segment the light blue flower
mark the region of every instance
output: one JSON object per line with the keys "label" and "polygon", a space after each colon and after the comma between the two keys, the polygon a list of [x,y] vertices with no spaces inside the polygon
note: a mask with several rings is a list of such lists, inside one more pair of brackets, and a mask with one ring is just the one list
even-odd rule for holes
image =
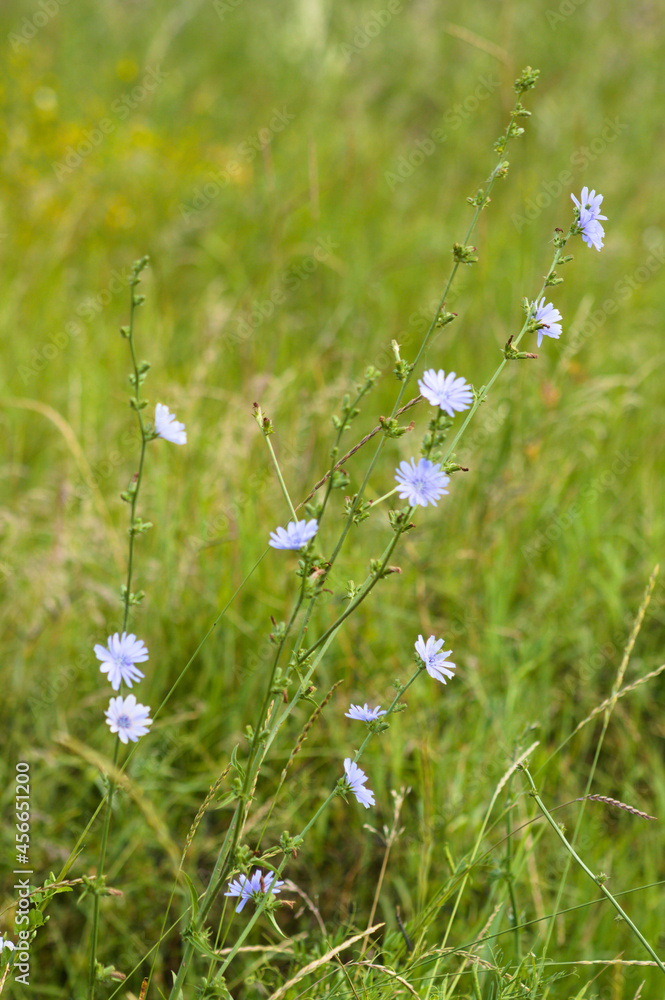
{"label": "light blue flower", "polygon": [[187,436],[184,423],[177,421],[174,414],[171,414],[167,406],[157,402],[155,410],[155,416],[154,425],[157,436],[177,445],[183,445],[187,443]]}
{"label": "light blue flower", "polygon": [[316,519],[313,519],[308,522],[303,519],[296,522],[289,522],[286,529],[282,527],[278,527],[275,532],[270,532],[270,538],[269,545],[274,548],[278,549],[295,550],[302,548],[315,536],[318,529],[318,523]]}
{"label": "light blue flower", "polygon": [[99,671],[108,673],[108,679],[114,690],[118,690],[122,681],[131,688],[134,681],[138,681],[145,676],[134,664],[148,660],[149,656],[147,648],[142,640],[137,639],[136,635],[123,632],[121,636],[117,633],[108,637],[108,649],[99,644],[94,645],[94,652],[98,660],[103,661]]}
{"label": "light blue flower", "polygon": [[471,386],[466,383],[463,377],[457,377],[455,372],[451,372],[447,375],[441,370],[428,369],[418,383],[421,393],[431,405],[438,406],[453,418],[455,411],[460,412],[468,408],[473,403],[473,394]]}
{"label": "light blue flower", "polygon": [[249,899],[259,900],[261,896],[267,893],[278,894],[284,882],[276,879],[275,873],[267,872],[264,876],[261,869],[256,869],[250,879],[244,873],[229,883],[229,890],[223,895],[228,896],[239,896],[240,900],[235,912],[240,912]]}
{"label": "light blue flower", "polygon": [[345,716],[351,719],[369,722],[377,719],[381,716],[387,714],[386,710],[381,710],[380,704],[371,710],[367,702],[362,706],[351,704],[349,712],[345,712]]}
{"label": "light blue flower", "polygon": [[374,794],[371,790],[364,787],[367,780],[367,775],[349,758],[345,758],[344,763],[346,782],[360,804],[367,808],[375,804]]}
{"label": "light blue flower", "polygon": [[121,741],[126,744],[130,740],[137,743],[139,737],[146,734],[152,721],[149,717],[150,707],[137,703],[135,696],[131,694],[124,698],[120,696],[110,699],[109,707],[105,713],[107,722],[112,733],[117,733]]}
{"label": "light blue flower", "polygon": [[601,204],[604,196],[599,194],[594,190],[589,191],[589,188],[586,186],[582,188],[580,201],[572,193],[571,197],[580,212],[580,219],[584,215],[586,219],[605,220],[608,218],[600,214]]}
{"label": "light blue flower", "polygon": [[578,222],[583,240],[589,247],[594,247],[599,252],[604,245],[603,241],[605,233],[600,220],[607,221],[607,217],[600,214],[601,204],[603,200],[603,196],[585,186],[582,190],[580,201],[571,193],[571,198],[576,205],[579,215]]}
{"label": "light blue flower", "polygon": [[452,651],[439,652],[444,643],[443,639],[436,640],[432,634],[425,643],[421,634],[415,644],[416,652],[424,664],[429,675],[446,685],[446,678],[453,679],[456,664],[446,661],[448,657],[452,655]]}
{"label": "light blue flower", "polygon": [[603,240],[605,235],[604,229],[599,221],[592,219],[580,222],[581,228],[581,233],[583,240],[589,248],[593,247],[599,252],[604,246]]}
{"label": "light blue flower", "polygon": [[430,502],[434,507],[441,495],[449,493],[446,487],[450,478],[442,472],[440,465],[436,464],[425,458],[421,458],[416,466],[413,457],[410,464],[403,460],[396,471],[395,479],[398,483],[398,494],[401,499],[407,499],[411,506],[427,506]]}
{"label": "light blue flower", "polygon": [[15,951],[15,946],[10,940],[6,938],[2,935],[0,935],[0,957],[2,956],[2,952],[5,947],[11,951]]}
{"label": "light blue flower", "polygon": [[545,304],[544,296],[539,303],[534,301],[531,305],[531,311],[535,310],[534,317],[537,324],[539,324],[537,346],[541,346],[543,335],[556,339],[560,338],[562,331],[561,323],[562,317],[560,311],[554,308],[552,302]]}

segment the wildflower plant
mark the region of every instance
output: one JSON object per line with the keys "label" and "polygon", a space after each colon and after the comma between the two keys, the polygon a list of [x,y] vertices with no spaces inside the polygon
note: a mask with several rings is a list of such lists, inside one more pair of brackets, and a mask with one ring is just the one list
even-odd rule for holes
{"label": "wildflower plant", "polygon": [[363,770],[350,758],[344,759],[345,780],[343,784],[343,789],[348,788],[354,795],[359,803],[368,809],[375,804],[374,794],[370,789],[365,787],[367,780],[367,776]]}
{"label": "wildflower plant", "polygon": [[248,901],[252,899],[256,901],[267,895],[274,895],[280,892],[284,882],[276,878],[274,872],[268,872],[264,875],[260,869],[256,869],[250,878],[242,874],[237,878],[229,882],[228,890],[223,895],[239,897],[240,900],[236,908],[236,913],[240,913]]}
{"label": "wildflower plant", "polygon": [[577,222],[576,231],[580,232],[584,241],[590,249],[592,247],[599,251],[604,247],[603,241],[605,234],[601,221],[607,221],[607,217],[600,213],[603,196],[585,186],[582,190],[580,200],[574,194],[570,194],[574,203]]}
{"label": "wildflower plant", "polygon": [[[262,664],[263,692],[245,729],[245,744],[235,746],[222,777],[232,773],[230,789],[221,800],[226,810],[215,813],[217,853],[201,893],[184,871],[185,857],[205,811],[221,792],[215,783],[190,831],[157,943],[174,933],[182,934],[179,966],[173,971],[168,1000],[188,997],[196,966],[203,977],[196,995],[228,997],[226,977],[254,926],[265,914],[280,934],[279,913],[291,890],[284,874],[294,857],[307,850],[307,834],[333,802],[345,808],[352,795],[365,810],[385,808],[382,797],[358,762],[367,755],[369,775],[381,741],[390,738],[391,715],[409,708],[404,696],[425,675],[443,685],[465,676],[464,652],[444,649],[445,639],[419,634],[409,653],[410,640],[396,654],[405,669],[412,658],[410,675],[395,682],[393,698],[380,695],[387,707],[352,704],[344,714],[353,724],[348,731],[364,732],[355,722],[365,722],[364,739],[343,758],[343,774],[322,787],[295,831],[275,836],[269,822],[287,772],[312,727],[333,705],[331,694],[317,702],[315,684],[325,657],[347,620],[390,577],[401,571],[392,561],[405,534],[417,527],[412,520],[418,507],[418,517],[441,518],[438,502],[455,503],[455,476],[464,469],[454,460],[458,445],[509,361],[537,358],[519,346],[528,337],[559,339],[563,334],[562,315],[546,295],[563,281],[556,269],[573,259],[563,253],[570,239],[580,234],[589,247],[602,248],[601,195],[584,187],[567,234],[558,229],[554,237],[554,253],[541,288],[523,299],[525,321],[504,347],[502,360],[478,388],[466,379],[472,374],[420,366],[436,332],[456,319],[445,307],[459,267],[473,267],[483,252],[471,243],[478,220],[499,180],[509,173],[504,150],[525,131],[519,123],[530,116],[521,99],[535,84],[539,73],[527,67],[515,83],[517,97],[505,130],[495,144],[497,163],[469,201],[472,216],[462,240],[451,245],[452,267],[434,315],[413,360],[402,358],[399,345],[393,343],[394,373],[399,386],[391,411],[372,432],[343,454],[342,444],[381,374],[371,365],[332,419],[333,435],[325,473],[307,498],[295,505],[271,442],[275,427],[257,403],[254,416],[282,491],[285,504],[271,512],[270,523],[287,522],[271,531],[265,548],[298,552],[298,560],[285,561],[296,593],[289,613],[267,634],[269,653]],[[121,588],[122,620],[118,630],[92,650],[115,693],[104,715],[115,743],[104,806],[97,879],[89,881],[93,903],[88,997],[94,998],[98,983],[109,979],[109,969],[98,962],[100,912],[117,774],[150,737],[151,727],[227,609],[221,611],[155,713],[139,701],[133,689],[146,679],[136,664],[149,662],[146,641],[128,630],[145,596],[132,588],[138,539],[152,527],[137,514],[148,444],[157,437],[178,446],[188,443],[187,430],[164,403],[156,403],[153,425],[144,420],[143,385],[150,366],[137,360],[134,332],[135,311],[144,299],[135,292],[148,258],[141,259],[132,271],[130,321],[121,331],[128,344],[132,361],[130,406],[137,419],[139,456],[123,498],[129,508],[127,575]],[[351,548],[356,556],[356,528],[370,518],[384,525],[384,548],[367,559],[362,581],[340,584],[337,574],[340,553]],[[259,798],[262,780],[274,770],[276,740],[299,708],[308,702],[314,710],[287,760],[266,816]],[[396,468],[394,452],[407,428],[399,419],[411,410],[423,425],[419,455],[400,460]],[[337,499],[350,482],[344,464],[373,441],[374,446],[352,495]],[[168,923],[177,892],[186,898],[186,921]],[[368,498],[370,484],[380,483],[387,492],[376,501]],[[427,696],[443,700],[445,691],[433,684]],[[409,385],[417,378],[419,392],[406,402]],[[322,602],[323,593],[332,593],[340,600],[331,606]],[[403,504],[381,508],[394,494]],[[444,940],[432,979],[435,983]],[[248,901],[253,904],[236,924]],[[78,844],[62,874],[71,866]]]}
{"label": "wildflower plant", "polygon": [[[142,388],[150,367],[147,361],[138,361],[135,345],[135,313],[145,300],[137,291],[141,274],[148,264],[148,258],[144,257],[133,265],[130,281],[130,319],[128,325],[121,327],[120,333],[128,344],[132,367],[128,378],[133,391],[128,404],[136,415],[139,433],[139,452],[137,468],[121,498],[129,507],[127,575],[120,587],[120,598],[122,605],[122,635],[117,632],[108,638],[106,647],[95,643],[93,651],[114,691],[120,690],[120,695],[111,698],[105,714],[110,733],[116,736],[113,754],[113,769],[118,765],[121,744],[135,743],[149,732],[151,724],[150,707],[138,702],[134,693],[124,696],[124,686],[131,688],[146,676],[135,664],[148,661],[149,655],[145,642],[127,631],[131,612],[140,606],[145,592],[132,590],[137,539],[152,528],[151,522],[142,520],[137,511],[148,443],[158,436],[179,446],[186,443],[186,429],[161,402],[156,405],[154,426],[144,420],[143,413],[148,402],[142,398]],[[103,874],[110,831],[115,782],[110,776],[108,794],[106,798],[98,870],[99,878],[91,887],[93,906],[88,989],[93,1000],[99,980],[106,981],[113,973],[113,967],[103,967],[97,959],[100,913],[100,900],[105,891]]]}
{"label": "wildflower plant", "polygon": [[453,651],[440,651],[444,643],[443,639],[436,640],[434,636],[430,636],[425,643],[421,634],[415,644],[417,656],[430,676],[444,684],[455,676],[454,671],[457,665],[447,660]]}

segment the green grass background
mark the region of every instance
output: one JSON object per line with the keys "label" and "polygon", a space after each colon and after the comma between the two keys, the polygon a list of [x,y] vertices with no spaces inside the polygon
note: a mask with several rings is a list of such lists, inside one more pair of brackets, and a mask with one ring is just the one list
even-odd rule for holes
{"label": "green grass background", "polygon": [[[385,372],[349,437],[349,447],[391,409],[398,388],[384,351],[394,337],[412,358],[471,215],[466,201],[493,166],[492,143],[505,126],[515,78],[527,63],[542,70],[524,137],[507,148],[511,166],[473,236],[481,261],[459,275],[448,305],[460,315],[428,352],[424,365],[453,369],[478,385],[489,378],[551,261],[553,230],[572,221],[571,193],[586,184],[605,194],[607,244],[600,255],[577,240],[552,298],[563,315],[563,338],[543,344],[538,361],[509,365],[459,454],[468,467],[436,510],[421,510],[396,560],[401,567],[344,628],[317,681],[318,698],[343,680],[299,755],[267,836],[304,824],[360,736],[342,714],[350,701],[387,702],[394,676],[407,676],[417,633],[447,636],[459,673],[445,689],[423,680],[408,693],[408,708],[362,758],[378,803],[372,814],[336,799],[288,873],[318,904],[331,936],[366,922],[383,853],[380,839],[362,826],[391,821],[390,789],[411,785],[377,914],[394,932],[396,903],[405,922],[416,921],[449,874],[443,845],[457,863],[472,847],[489,800],[517,749],[538,738],[534,771],[608,693],[649,574],[662,555],[663,391],[663,21],[658,2],[401,2],[366,46],[383,2],[242,2],[220,14],[210,2],[5,3],[0,10],[2,150],[0,220],[2,632],[3,851],[8,866],[0,930],[12,933],[13,771],[17,758],[32,762],[32,855],[37,881],[61,867],[103,789],[93,754],[112,753],[102,714],[109,696],[91,649],[121,625],[117,589],[124,571],[127,508],[118,498],[135,468],[137,449],[128,399],[126,346],[117,333],[128,314],[127,268],[145,252],[151,257],[138,324],[139,353],[152,363],[145,394],[169,405],[188,426],[187,448],[152,444],[140,510],[156,527],[140,545],[135,581],[148,595],[132,626],[151,651],[139,698],[155,707],[287,512],[250,409],[257,400],[276,424],[275,442],[293,498],[303,498],[326,467],[331,414],[370,362]],[[129,769],[144,806],[119,796],[108,867],[109,882],[125,894],[103,903],[102,960],[128,972],[152,943],[184,839],[199,805],[252,717],[266,671],[265,645],[271,619],[286,616],[295,587],[292,556],[271,552],[215,631]],[[661,678],[618,702],[592,788],[660,817],[651,824],[597,803],[587,807],[582,856],[618,892],[662,879],[665,803]],[[60,896],[33,949],[32,981],[39,997],[83,996],[89,900]],[[562,961],[646,957],[607,905],[596,905],[559,918],[550,957]],[[515,893],[522,920],[551,913],[561,860],[560,846],[538,823],[528,843],[520,833]],[[599,730],[591,723],[538,774],[539,788],[551,807],[582,795]],[[506,893],[503,845],[474,874],[455,922],[454,944],[471,942]],[[551,995],[568,998],[598,974],[585,996],[617,998],[661,995],[660,973],[579,966]],[[388,537],[383,514],[356,529],[315,626],[331,621],[346,577],[360,580]],[[658,583],[626,677],[631,682],[663,662],[664,590]],[[212,866],[229,811],[208,812],[189,856],[188,871],[198,885]],[[388,445],[368,487],[373,498],[389,490],[396,462],[415,453],[427,417],[420,406],[414,433]],[[627,896],[629,910],[656,949],[662,948],[662,887]],[[448,135],[393,191],[388,178],[435,127]],[[312,915],[282,912],[286,933],[309,932],[302,962],[319,946]],[[307,716],[305,708],[280,743],[263,790],[266,796]],[[570,875],[563,905],[574,906],[599,895],[581,874]],[[181,948],[175,935],[162,948],[155,984],[166,985]],[[285,300],[243,336],[238,324],[279,289]],[[108,132],[71,170],[65,158],[104,121]],[[77,876],[96,870],[97,826],[74,869]],[[451,913],[447,905],[428,926],[428,944],[440,942]],[[534,813],[516,778],[515,824]],[[543,924],[526,930],[520,947],[540,952]],[[348,462],[352,490],[361,480],[366,453]],[[321,240],[329,249],[310,275],[305,272]],[[268,995],[268,988],[235,984],[237,995]],[[556,814],[571,830],[578,804]],[[488,850],[506,832],[503,823],[482,842]],[[288,124],[264,139],[277,111]],[[324,547],[335,539],[333,517],[322,532]],[[496,939],[510,961],[513,938]],[[266,974],[272,989],[287,966]],[[504,908],[492,930],[510,927]]]}

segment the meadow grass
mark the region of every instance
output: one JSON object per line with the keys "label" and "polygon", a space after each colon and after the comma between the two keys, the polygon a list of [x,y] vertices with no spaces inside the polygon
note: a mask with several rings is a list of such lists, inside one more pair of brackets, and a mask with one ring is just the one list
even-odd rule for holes
{"label": "meadow grass", "polygon": [[[603,715],[568,737],[610,694],[649,576],[662,555],[662,270],[665,242],[657,197],[663,167],[658,92],[664,39],[657,5],[554,4],[402,3],[368,45],[360,45],[381,4],[241,4],[220,14],[213,4],[62,5],[24,44],[15,40],[40,7],[8,0],[0,12],[6,71],[0,89],[4,145],[0,216],[3,462],[2,655],[7,873],[14,857],[13,780],[16,760],[31,761],[35,884],[61,868],[105,791],[99,765],[112,756],[102,712],[108,702],[91,647],[121,625],[117,589],[126,560],[126,509],[118,498],[134,468],[137,446],[126,384],[128,357],[117,330],[127,319],[129,266],[148,252],[138,350],[153,363],[145,395],[168,403],[188,427],[189,447],[151,455],[140,506],[156,528],[140,542],[136,581],[148,597],[130,627],[147,640],[152,658],[139,699],[155,707],[288,512],[251,411],[256,400],[276,425],[273,440],[294,501],[304,498],[326,469],[332,414],[370,362],[384,371],[345,442],[349,447],[390,411],[398,388],[387,352],[392,338],[413,358],[471,214],[467,201],[494,163],[491,149],[513,102],[512,81],[527,62],[542,69],[524,136],[507,150],[511,171],[497,186],[474,237],[481,261],[459,275],[447,306],[459,314],[423,359],[481,385],[496,367],[504,343],[522,326],[521,298],[535,293],[551,260],[553,227],[570,225],[570,193],[587,184],[603,192],[609,221],[602,255],[577,242],[555,301],[565,317],[562,339],[544,343],[538,360],[509,365],[458,453],[465,472],[436,511],[420,511],[395,560],[402,568],[342,628],[316,679],[317,701],[341,680],[290,767],[288,791],[270,817],[270,838],[303,825],[322,790],[332,788],[358,731],[342,716],[350,701],[389,702],[394,676],[406,677],[416,634],[446,636],[459,670],[446,689],[414,684],[404,711],[362,757],[378,802],[371,814],[335,798],[286,872],[307,899],[277,912],[290,952],[246,952],[226,978],[233,997],[271,996],[291,975],[367,927],[385,852],[381,828],[394,822],[391,792],[407,787],[373,919],[386,924],[366,958],[398,972],[420,996],[525,996],[492,971],[542,953],[566,857],[516,772],[502,789],[468,875],[466,869],[492,797],[515,758],[538,739],[529,767],[544,803],[571,834],[599,740]],[[129,973],[154,944],[191,823],[263,696],[269,619],[287,616],[297,583],[274,553],[264,560],[210,637],[116,792],[107,876],[124,895],[102,900],[101,961]],[[644,966],[593,964],[649,958],[583,872],[570,870],[547,954],[561,979],[537,995],[622,998],[662,996],[661,972]],[[577,847],[656,948],[662,948],[663,837],[657,823],[596,800],[587,803]],[[661,818],[665,805],[659,677],[616,702],[590,789]],[[30,960],[35,996],[86,996],[91,901],[77,888],[53,901]],[[396,995],[402,984],[327,964],[291,988],[288,997]],[[233,807],[216,804],[204,813],[184,866],[199,891],[208,879]],[[628,685],[662,664],[663,589],[658,579],[624,679]],[[339,563],[339,578],[363,579],[367,558],[385,546],[385,528],[371,519]],[[314,706],[303,707],[274,749],[261,793],[269,794]],[[168,993],[183,945],[175,932],[162,943],[149,996]],[[415,452],[426,416],[419,403],[416,431],[386,446],[388,469]],[[96,824],[69,876],[80,879],[96,870],[100,829]],[[462,879],[467,880],[446,942],[478,959],[438,958]],[[112,126],[75,167],[75,150],[105,118]],[[0,931],[11,936],[15,893],[7,876]],[[315,613],[312,629],[322,629],[341,606],[334,597]],[[249,944],[279,944],[268,924],[259,922]],[[117,994],[138,996],[148,959]],[[429,137],[437,149],[415,167],[417,144]],[[355,482],[365,467],[364,451],[347,464]],[[386,492],[384,474],[370,479],[369,498]],[[176,895],[172,919],[185,916],[189,898]],[[411,959],[395,910],[417,951]],[[23,996],[23,986],[7,981],[5,995]],[[261,813],[245,838],[259,837]]]}

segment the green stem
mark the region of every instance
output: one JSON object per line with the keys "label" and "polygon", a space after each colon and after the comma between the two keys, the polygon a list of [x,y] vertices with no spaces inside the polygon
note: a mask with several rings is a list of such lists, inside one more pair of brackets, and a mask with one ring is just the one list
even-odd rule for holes
{"label": "green stem", "polygon": [[[212,874],[200,905],[198,920],[202,924],[209,912],[225,880],[229,865],[241,836],[250,804],[250,791],[253,786],[257,770],[260,765],[259,754],[260,737],[264,727],[265,718],[270,702],[271,690],[282,650],[302,602],[305,579],[303,576],[303,585],[282,638],[275,654],[263,701],[249,750],[249,757],[239,801],[226,833],[224,841],[218,854]],[[185,945],[185,949],[170,996],[177,998],[184,984],[189,967],[195,952],[192,944],[189,940]]]}
{"label": "green stem", "polygon": [[571,843],[569,843],[561,829],[549,812],[542,801],[527,767],[519,764],[519,768],[524,773],[531,788],[531,794],[542,813],[570,855],[584,871],[609,901],[633,932],[663,973],[665,973],[665,966],[647,940],[606,887],[603,880],[589,869],[576,852]]}
{"label": "green stem", "polygon": [[[134,562],[135,524],[136,509],[142,480],[146,447],[146,433],[141,412],[140,399],[141,378],[134,343],[134,324],[136,307],[140,304],[135,290],[139,282],[139,275],[148,262],[147,257],[134,264],[130,287],[130,316],[127,336],[132,360],[135,406],[141,437],[141,445],[138,471],[132,484],[130,506],[128,560],[127,572],[123,602],[123,620],[122,629],[124,634],[128,623]],[[96,969],[100,914],[101,884],[96,884],[93,903],[89,973],[89,1000],[94,1000],[96,985]],[[112,811],[112,805],[115,786],[115,779],[110,775],[97,871],[99,883],[103,880]],[[115,742],[112,775],[117,765],[120,747],[119,735]]]}
{"label": "green stem", "polygon": [[[521,763],[539,744],[536,740],[511,766],[509,770],[495,790],[486,811],[481,828],[478,834],[463,876],[452,911],[448,921],[447,927],[432,974],[429,978],[429,982],[425,998],[427,1000],[437,980],[438,971],[461,899],[477,856],[492,812],[497,799],[505,783]],[[451,985],[450,996],[454,995],[454,990],[463,972],[458,971]]]}
{"label": "green stem", "polygon": [[520,959],[519,932],[518,926],[517,905],[514,889],[512,866],[513,857],[512,852],[512,833],[510,800],[511,796],[512,775],[508,784],[508,801],[505,812],[506,828],[506,878],[511,907],[512,908],[515,952],[515,960],[519,965]]}
{"label": "green stem", "polygon": [[[238,939],[220,967],[219,971],[222,975],[234,958],[242,944],[263,911],[267,899],[267,895],[259,900],[253,913]],[[299,834],[296,840],[302,840],[331,802],[339,793],[337,785],[327,796]],[[417,669],[406,684],[400,688],[386,712],[385,719],[392,714],[400,699],[425,668],[424,665]],[[365,747],[375,734],[370,730],[353,757],[354,764],[360,758]],[[288,861],[288,856],[285,855],[276,870],[276,878],[280,877]],[[173,992],[172,996],[177,998],[177,993]]]}
{"label": "green stem", "polygon": [[[426,350],[434,331],[437,327],[438,319],[447,299],[460,264],[455,260],[432,320],[418,351],[409,373],[402,383],[397,398],[390,415],[392,419],[400,406],[413,372],[417,367],[422,356]],[[335,561],[351,525],[354,512],[360,504],[371,475],[385,443],[385,435],[380,441],[370,462],[339,540],[331,558],[331,564]],[[490,175],[486,182],[487,186],[481,203],[477,205],[464,239],[464,244],[468,244],[474,230],[483,207],[488,203],[491,190],[499,173],[499,164]]]}
{"label": "green stem", "polygon": [[[572,845],[576,844],[582,824],[587,801],[594,778],[612,712],[618,698],[619,689],[635,642],[640,630],[653,589],[658,571],[657,565],[652,573],[626,645],[615,683],[612,690],[610,703],[604,713],[600,736],[597,742],[581,805],[573,832]],[[536,983],[539,984],[544,968],[544,962],[547,955],[554,927],[556,915],[558,914],[571,862],[570,855],[566,862],[559,885],[555,902],[553,918],[548,925]]]}
{"label": "green stem", "polygon": [[278,461],[271,443],[269,435],[264,432],[264,438],[283,493],[288,505],[294,522],[298,521],[296,513],[283,477],[281,471]]}
{"label": "green stem", "polygon": [[[303,583],[300,594],[274,658],[263,702],[255,728],[249,752],[246,773],[242,791],[245,803],[244,808],[235,814],[233,820],[233,840],[230,848],[226,853],[222,862],[222,851],[218,857],[216,867],[205,894],[200,913],[202,920],[208,912],[226,876],[229,861],[242,834],[250,805],[248,797],[268,748],[291,709],[301,696],[303,685],[285,713],[272,725],[269,737],[263,741],[263,752],[259,752],[261,740],[260,736],[263,731],[277,669],[285,643],[295,621],[304,596],[306,574],[303,574]],[[331,455],[331,473],[322,505],[319,523],[322,519],[332,488],[332,471],[342,434],[346,425],[346,419],[340,424]],[[299,650],[316,600],[314,595],[310,602],[291,654],[291,662]],[[356,398],[347,408],[347,414],[352,413],[374,382],[368,375],[365,383],[359,388]],[[268,437],[264,432],[265,437],[281,484],[288,503],[292,506],[277,460]]]}

